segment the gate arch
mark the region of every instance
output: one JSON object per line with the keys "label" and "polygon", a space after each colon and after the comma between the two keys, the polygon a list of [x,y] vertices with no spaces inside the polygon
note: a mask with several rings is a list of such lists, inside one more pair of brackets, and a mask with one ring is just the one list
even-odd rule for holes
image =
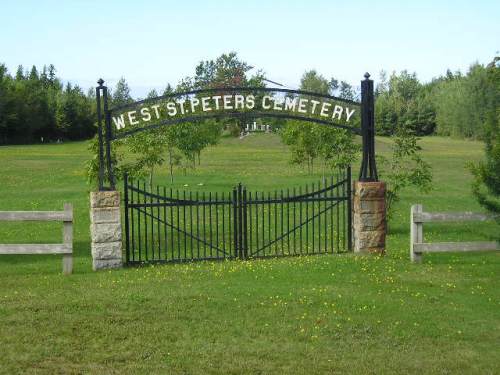
{"label": "gate arch", "polygon": [[[373,82],[367,72],[361,82],[361,101],[359,102],[307,91],[265,87],[230,87],[203,89],[170,94],[138,101],[109,109],[108,90],[100,78],[96,90],[99,150],[99,190],[115,190],[115,179],[111,157],[111,143],[115,140],[127,137],[140,132],[183,123],[225,118],[276,118],[298,120],[346,130],[358,135],[362,136],[362,160],[359,175],[359,181],[378,181],[374,145],[374,101]],[[109,186],[104,186],[106,169]]]}

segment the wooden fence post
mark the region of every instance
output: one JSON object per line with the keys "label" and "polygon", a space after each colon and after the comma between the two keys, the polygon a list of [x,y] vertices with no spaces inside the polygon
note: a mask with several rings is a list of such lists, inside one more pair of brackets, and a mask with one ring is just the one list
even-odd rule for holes
{"label": "wooden fence post", "polygon": [[[64,210],[66,218],[72,217],[68,222],[67,218],[63,223],[63,243],[69,246],[72,250],[73,244],[73,209],[72,204],[68,203],[64,203]],[[73,269],[73,255],[71,249],[71,253],[63,254],[62,264],[63,268],[63,274],[71,274]]]}
{"label": "wooden fence post", "polygon": [[422,259],[422,254],[414,252],[414,244],[423,242],[423,222],[415,222],[414,217],[414,213],[423,213],[423,207],[421,204],[411,205],[411,216],[410,220],[411,224],[410,249],[410,253],[411,261],[414,262],[421,263]]}

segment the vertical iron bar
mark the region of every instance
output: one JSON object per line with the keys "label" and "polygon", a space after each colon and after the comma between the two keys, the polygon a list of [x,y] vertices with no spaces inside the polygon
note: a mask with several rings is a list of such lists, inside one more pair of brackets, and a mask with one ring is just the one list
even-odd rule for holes
{"label": "vertical iron bar", "polygon": [[238,214],[237,190],[235,186],[233,189],[232,199],[233,221],[233,239],[234,247],[233,245],[234,253],[234,257],[237,258],[239,257],[239,252],[238,245],[239,241],[238,236],[238,221],[237,216],[238,218],[237,212]]}
{"label": "vertical iron bar", "polygon": [[[337,221],[337,239],[336,243],[337,247],[337,252],[341,251],[340,250],[340,236],[341,232],[340,223],[340,205],[338,200],[336,205]],[[338,183],[336,189],[336,197],[337,199],[340,198],[339,187]],[[338,173],[338,181],[341,181],[341,177]]]}
{"label": "vertical iron bar", "polygon": [[[270,244],[271,240],[271,200],[271,194],[272,193],[268,192],[268,205],[267,203],[268,209],[268,241]],[[265,256],[266,249],[265,247],[263,251],[264,253]],[[271,246],[273,245],[269,245],[269,250],[271,250]]]}
{"label": "vertical iron bar", "polygon": [[193,240],[193,233],[194,235],[193,226],[193,214],[192,195],[192,191],[190,191],[189,194],[189,201],[190,199],[189,207],[189,211],[190,223],[189,232],[191,236],[190,237],[190,251],[191,259],[194,259]]}
{"label": "vertical iron bar", "polygon": [[[255,230],[256,236],[256,244],[254,248],[259,249],[259,206],[256,202],[254,206],[255,208],[255,214],[256,218],[255,220],[255,224],[256,232]],[[255,200],[258,202],[259,198],[257,197],[259,196],[258,192],[255,192]],[[252,233],[253,232],[252,223],[250,223],[250,233]],[[252,216],[252,214],[251,205],[250,208],[250,220]],[[250,249],[252,249],[252,244],[250,241]],[[251,192],[250,195],[250,200],[252,199],[251,196]]]}
{"label": "vertical iron bar", "polygon": [[275,242],[274,244],[275,250],[273,255],[278,255],[279,250],[278,241],[277,226],[278,228],[277,219],[277,192],[275,189],[274,196],[274,228],[275,234],[274,238]]}
{"label": "vertical iron bar", "polygon": [[333,190],[334,180],[333,176],[331,176],[330,179],[329,195],[331,199],[330,202],[330,249],[331,253],[334,253],[334,238],[335,234],[334,229],[334,212],[333,205],[335,201],[333,200],[334,196]]}
{"label": "vertical iron bar", "polygon": [[[164,201],[163,212],[163,218],[164,222],[163,226],[164,232],[164,252],[165,260],[168,260],[168,251],[167,253],[168,245],[168,238],[167,234],[168,230],[167,221],[167,205],[166,205],[168,201]],[[167,198],[166,192],[166,188],[167,187],[163,186],[163,197]]]}
{"label": "vertical iron bar", "polygon": [[327,200],[328,198],[327,182],[327,178],[326,176],[323,180],[324,183],[323,186],[324,193],[322,193],[324,199],[323,204],[324,202],[323,216],[324,214],[324,226],[321,230],[324,235],[324,252],[328,254],[328,244],[327,240],[328,234],[328,211],[327,206],[332,203]]}
{"label": "vertical iron bar", "polygon": [[209,211],[209,242],[210,246],[209,247],[210,255],[211,259],[213,255],[212,252],[212,245],[213,241],[212,239],[213,235],[212,228],[212,194],[213,193],[209,192],[209,207],[208,205]]}
{"label": "vertical iron bar", "polygon": [[203,245],[203,258],[207,258],[206,249],[206,202],[206,195],[204,191],[202,194],[202,202],[203,200],[202,209],[202,221]]}
{"label": "vertical iron bar", "polygon": [[[170,237],[171,247],[170,251],[171,255],[171,260],[175,259],[174,230],[174,203],[172,197],[173,199],[173,190],[174,189],[170,188],[170,200],[171,206],[169,207],[170,215]],[[177,201],[176,204],[177,206]]]}
{"label": "vertical iron bar", "polygon": [[[130,220],[131,222],[131,238],[132,250],[131,248],[132,254],[132,260],[135,261],[135,252],[136,248],[135,241],[135,228],[134,221],[135,223],[134,214],[134,208],[131,208],[130,212],[131,216]],[[131,194],[130,199],[132,204],[134,204],[134,190],[132,189],[130,191]],[[131,182],[130,184],[132,188],[133,187],[133,182]]]}
{"label": "vertical iron bar", "polygon": [[183,213],[183,220],[184,248],[184,259],[187,259],[187,240],[186,215],[187,208],[186,203],[186,192],[187,191],[183,190],[183,203],[182,207]]}
{"label": "vertical iron bar", "polygon": [[153,195],[152,197],[153,190],[151,185],[150,187],[150,207],[149,207],[151,226],[151,260],[155,260],[155,256],[154,252],[155,250],[154,235],[154,218],[153,199]]}
{"label": "vertical iron bar", "polygon": [[[303,198],[301,197],[299,201],[299,221],[300,225],[299,240],[299,253],[302,254],[303,250],[302,246],[303,242],[303,234],[302,236],[304,224],[302,218],[302,202]],[[299,196],[303,195],[302,194],[302,186],[299,186]]]}
{"label": "vertical iron bar", "polygon": [[280,237],[281,241],[281,255],[285,254],[284,253],[284,245],[283,241],[284,233],[284,220],[283,201],[283,190],[280,190],[280,226],[281,232]]}
{"label": "vertical iron bar", "polygon": [[159,190],[159,186],[157,184],[156,189],[157,198],[156,196],[157,209],[157,219],[156,217],[157,222],[157,226],[158,254],[158,260],[161,260],[161,231],[160,222],[161,218],[160,209],[160,200],[159,196],[160,196]]}
{"label": "vertical iron bar", "polygon": [[[138,234],[137,232],[138,237],[139,261],[142,261],[142,238],[141,223],[141,219],[142,215],[140,213],[140,209],[138,208],[137,212],[138,230]],[[141,201],[141,197],[140,196],[141,192],[140,188],[139,181],[137,181],[137,203],[138,205]]]}
{"label": "vertical iron bar", "polygon": [[180,208],[179,195],[179,191],[180,190],[176,189],[176,198],[177,216],[176,220],[177,226],[176,224],[177,240],[177,259],[181,260],[181,242],[180,223]]}
{"label": "vertical iron bar", "polygon": [[[252,210],[252,206],[250,203],[249,210],[249,221],[250,235],[249,244],[250,248],[253,248],[253,227]],[[252,200],[252,192],[249,192],[249,200]],[[258,216],[257,219],[255,220],[258,220]],[[256,192],[255,194],[257,194]]]}
{"label": "vertical iron bar", "polygon": [[106,154],[107,164],[108,178],[110,185],[110,190],[115,190],[115,179],[111,155],[111,147],[112,133],[110,112],[108,109],[108,91],[106,86],[103,86],[103,107],[105,116],[106,136],[105,134],[106,144]]}
{"label": "vertical iron bar", "polygon": [[294,186],[293,191],[293,199],[294,197],[293,206],[293,229],[294,227],[293,234],[293,253],[296,254],[296,230],[297,232],[296,225],[296,203],[295,199],[296,195],[296,189]]}
{"label": "vertical iron bar", "polygon": [[128,182],[128,176],[126,172],[124,175],[124,198],[125,208],[124,206],[125,212],[125,228],[126,250],[126,263],[129,263],[130,259],[130,243],[129,234],[130,236],[129,229],[129,204],[128,189],[129,191]]}
{"label": "vertical iron bar", "polygon": [[348,250],[352,252],[352,183],[351,168],[352,167],[348,166],[347,171],[347,196],[348,200],[347,217],[347,221],[348,227],[347,232],[348,246]]}
{"label": "vertical iron bar", "polygon": [[[261,240],[262,246],[260,247],[264,247],[266,244],[266,237],[265,214],[265,209],[267,205],[265,202],[266,198],[266,197],[263,191],[260,192],[260,193],[262,204],[261,203],[262,213],[261,219],[262,225],[262,232],[261,230],[262,236],[262,242]],[[257,248],[260,249],[259,245],[257,243]]]}
{"label": "vertical iron bar", "polygon": [[312,234],[312,252],[314,255],[315,251],[315,185],[313,182],[311,188],[312,208]]}
{"label": "vertical iron bar", "polygon": [[104,80],[100,79],[98,81],[99,87],[96,87],[96,111],[98,122],[98,154],[99,158],[98,175],[98,185],[99,191],[104,190],[104,159],[103,132],[102,123],[101,100],[101,95],[100,93],[103,87]]}
{"label": "vertical iron bar", "polygon": [[244,241],[243,245],[244,251],[244,259],[248,259],[248,238],[247,213],[247,191],[245,186],[243,189],[243,237]]}
{"label": "vertical iron bar", "polygon": [[[218,194],[219,193],[215,192],[215,216],[216,235],[216,249],[220,248],[219,247],[219,228],[218,209],[219,207],[217,201],[218,203]],[[218,250],[216,253],[216,257],[219,258],[220,256],[220,254]]]}
{"label": "vertical iron bar", "polygon": [[306,184],[305,189],[306,198],[305,202],[306,208],[306,234],[305,238],[306,248],[306,254],[310,253],[309,252],[309,224],[310,226],[309,219],[309,203],[310,203],[307,196],[308,196],[308,184]]}
{"label": "vertical iron bar", "polygon": [[287,188],[287,200],[286,204],[287,220],[287,255],[291,254],[290,253],[290,224],[289,226],[290,220],[289,216],[290,210],[290,203],[289,199],[290,197],[289,192],[289,188]]}
{"label": "vertical iron bar", "polygon": [[374,112],[374,103],[373,80],[369,80],[370,74],[366,73],[364,74],[365,79],[361,81],[361,124],[363,152],[359,181],[377,181],[378,179],[375,157],[375,135]]}
{"label": "vertical iron bar", "polygon": [[200,256],[200,239],[199,228],[200,224],[199,217],[199,193],[197,190],[196,195],[196,232],[197,252],[197,257],[199,260]]}
{"label": "vertical iron bar", "polygon": [[221,202],[222,214],[222,248],[224,252],[224,253],[223,257],[226,258],[226,242],[225,219],[225,209],[226,205],[225,200],[226,195],[224,191],[223,191],[221,195],[221,199],[222,203]]}
{"label": "vertical iron bar", "polygon": [[143,212],[145,231],[144,230],[145,236],[145,261],[149,260],[148,257],[148,229],[147,220],[148,222],[147,215],[147,204],[146,185],[144,181],[143,183],[143,187],[144,205],[144,210]]}
{"label": "vertical iron bar", "polygon": [[239,255],[240,259],[243,259],[243,238],[242,232],[243,228],[242,215],[242,188],[241,184],[242,183],[238,184],[238,247],[240,252]]}

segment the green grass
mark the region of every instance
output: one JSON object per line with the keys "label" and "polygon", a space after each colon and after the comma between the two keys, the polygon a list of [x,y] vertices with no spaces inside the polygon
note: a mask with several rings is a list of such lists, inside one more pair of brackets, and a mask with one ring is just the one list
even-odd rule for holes
{"label": "green grass", "polygon": [[[60,256],[0,256],[0,373],[10,374],[101,373],[106,374],[145,373],[247,373],[264,374],[279,373],[470,374],[500,374],[500,253],[443,254],[425,255],[423,265],[409,263],[409,208],[412,203],[422,203],[425,210],[482,211],[470,193],[470,176],[464,164],[482,158],[481,143],[434,137],[422,140],[425,159],[433,165],[435,188],[431,194],[423,195],[411,190],[405,192],[391,222],[386,257],[337,255],[251,261],[211,262],[126,269],[96,273],[91,271],[89,236],[88,193],[82,166],[89,156],[84,143],[43,146],[0,147],[2,182],[0,186],[0,210],[60,210],[64,202],[73,202],[75,209],[75,274],[62,276]],[[275,137],[262,135],[239,140],[229,139],[203,153],[201,166],[184,176],[178,171],[174,187],[210,191],[228,191],[236,182],[243,182],[250,189],[269,190],[317,181],[321,173],[312,176],[289,164],[286,150]],[[499,231],[495,223],[425,225],[424,235],[430,241],[490,239]],[[61,234],[60,225],[33,223],[28,227],[15,223],[1,223],[0,242],[59,242]],[[377,139],[377,149],[386,153],[390,139]],[[167,170],[161,172],[156,182],[168,185]]]}

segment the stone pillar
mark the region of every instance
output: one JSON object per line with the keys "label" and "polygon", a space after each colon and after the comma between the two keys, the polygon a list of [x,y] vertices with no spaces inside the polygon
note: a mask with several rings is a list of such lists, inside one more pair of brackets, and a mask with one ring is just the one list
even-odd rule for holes
{"label": "stone pillar", "polygon": [[120,268],[122,265],[122,235],[121,224],[120,195],[119,191],[97,191],[90,194],[91,247],[93,262],[93,270],[113,268]]}
{"label": "stone pillar", "polygon": [[354,181],[353,219],[354,253],[370,253],[383,254],[385,250],[386,224],[386,204],[385,200],[386,186],[384,182],[366,182]]}

